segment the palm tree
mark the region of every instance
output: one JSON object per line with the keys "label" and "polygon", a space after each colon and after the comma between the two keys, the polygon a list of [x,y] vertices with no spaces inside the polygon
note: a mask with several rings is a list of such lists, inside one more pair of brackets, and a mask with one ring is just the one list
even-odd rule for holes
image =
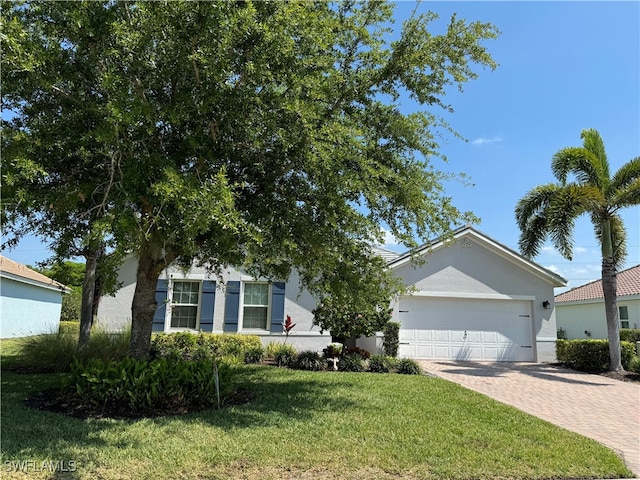
{"label": "palm tree", "polygon": [[[568,260],[572,260],[573,230],[576,219],[584,214],[590,215],[602,254],[602,279],[610,354],[610,371],[622,370],[616,292],[616,272],[624,263],[626,255],[626,233],[619,212],[622,208],[640,205],[640,156],[623,165],[611,178],[603,141],[595,129],[581,131],[583,146],[560,149],[553,157],[551,169],[558,182],[539,186],[532,189],[517,203],[515,214],[520,231],[519,247],[524,256],[532,258],[538,254],[546,239],[550,239],[555,248]],[[573,181],[567,180],[571,173]]]}

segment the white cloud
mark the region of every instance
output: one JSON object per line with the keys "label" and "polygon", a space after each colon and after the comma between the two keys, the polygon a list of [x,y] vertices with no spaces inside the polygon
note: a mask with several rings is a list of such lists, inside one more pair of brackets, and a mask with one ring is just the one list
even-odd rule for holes
{"label": "white cloud", "polygon": [[475,139],[471,141],[471,145],[478,146],[482,146],[495,143],[499,143],[503,140],[501,135],[498,135],[491,138],[485,137],[480,137]]}
{"label": "white cloud", "polygon": [[400,243],[399,242],[392,232],[386,229],[382,228],[382,231],[384,235],[384,237],[382,245],[397,245]]}
{"label": "white cloud", "polygon": [[560,270],[557,266],[553,265],[548,265],[543,268],[545,268],[557,274],[560,274]]}

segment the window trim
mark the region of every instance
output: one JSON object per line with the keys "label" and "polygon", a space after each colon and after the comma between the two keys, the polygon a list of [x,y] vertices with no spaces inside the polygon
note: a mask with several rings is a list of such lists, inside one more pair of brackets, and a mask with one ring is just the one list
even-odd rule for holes
{"label": "window trim", "polygon": [[[259,333],[270,332],[271,323],[272,297],[272,289],[273,287],[271,283],[267,281],[242,281],[241,283],[238,313],[238,332],[254,332]],[[266,311],[266,324],[265,328],[249,328],[244,326],[244,312],[245,306],[263,307],[263,305],[245,305],[245,291],[246,285],[254,285],[256,284],[267,285],[268,287]]]}
{"label": "window trim", "polygon": [[[182,331],[197,332],[200,328],[200,318],[202,305],[203,285],[203,281],[195,279],[171,279],[168,290],[166,327],[165,331],[172,332],[178,332]],[[198,300],[197,304],[174,303],[173,299],[174,287],[176,283],[198,283]],[[186,327],[172,327],[173,306],[196,306],[196,320],[194,328]]]}
{"label": "window trim", "polygon": [[[629,310],[627,305],[618,305],[619,327],[622,328],[626,329],[630,328]],[[625,317],[623,318],[622,312],[624,311],[625,313]]]}

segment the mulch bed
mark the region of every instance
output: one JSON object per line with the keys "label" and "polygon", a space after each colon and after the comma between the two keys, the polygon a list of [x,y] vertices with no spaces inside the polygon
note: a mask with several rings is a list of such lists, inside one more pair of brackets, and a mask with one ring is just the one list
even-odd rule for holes
{"label": "mulch bed", "polygon": [[[143,412],[133,412],[124,406],[112,405],[97,406],[83,403],[75,396],[58,388],[54,388],[40,392],[26,399],[25,405],[34,409],[53,412],[80,419],[97,419],[106,418],[124,420],[180,415],[213,409],[209,407],[201,407],[186,405],[178,401],[168,402],[161,408]],[[226,399],[222,408],[226,408],[233,405],[240,405],[249,403],[253,398],[252,392],[245,388],[238,388],[235,393]]]}
{"label": "mulch bed", "polygon": [[626,371],[620,372],[615,372],[607,371],[599,374],[599,375],[625,382],[633,382],[640,383],[640,374],[633,372]]}

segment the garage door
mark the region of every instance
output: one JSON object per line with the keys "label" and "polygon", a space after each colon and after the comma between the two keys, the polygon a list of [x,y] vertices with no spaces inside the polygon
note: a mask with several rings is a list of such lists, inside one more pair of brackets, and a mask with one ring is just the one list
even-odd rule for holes
{"label": "garage door", "polygon": [[534,361],[534,350],[530,306],[529,301],[437,298],[413,296],[406,296],[400,298],[400,356],[419,359],[442,359],[508,361]]}

